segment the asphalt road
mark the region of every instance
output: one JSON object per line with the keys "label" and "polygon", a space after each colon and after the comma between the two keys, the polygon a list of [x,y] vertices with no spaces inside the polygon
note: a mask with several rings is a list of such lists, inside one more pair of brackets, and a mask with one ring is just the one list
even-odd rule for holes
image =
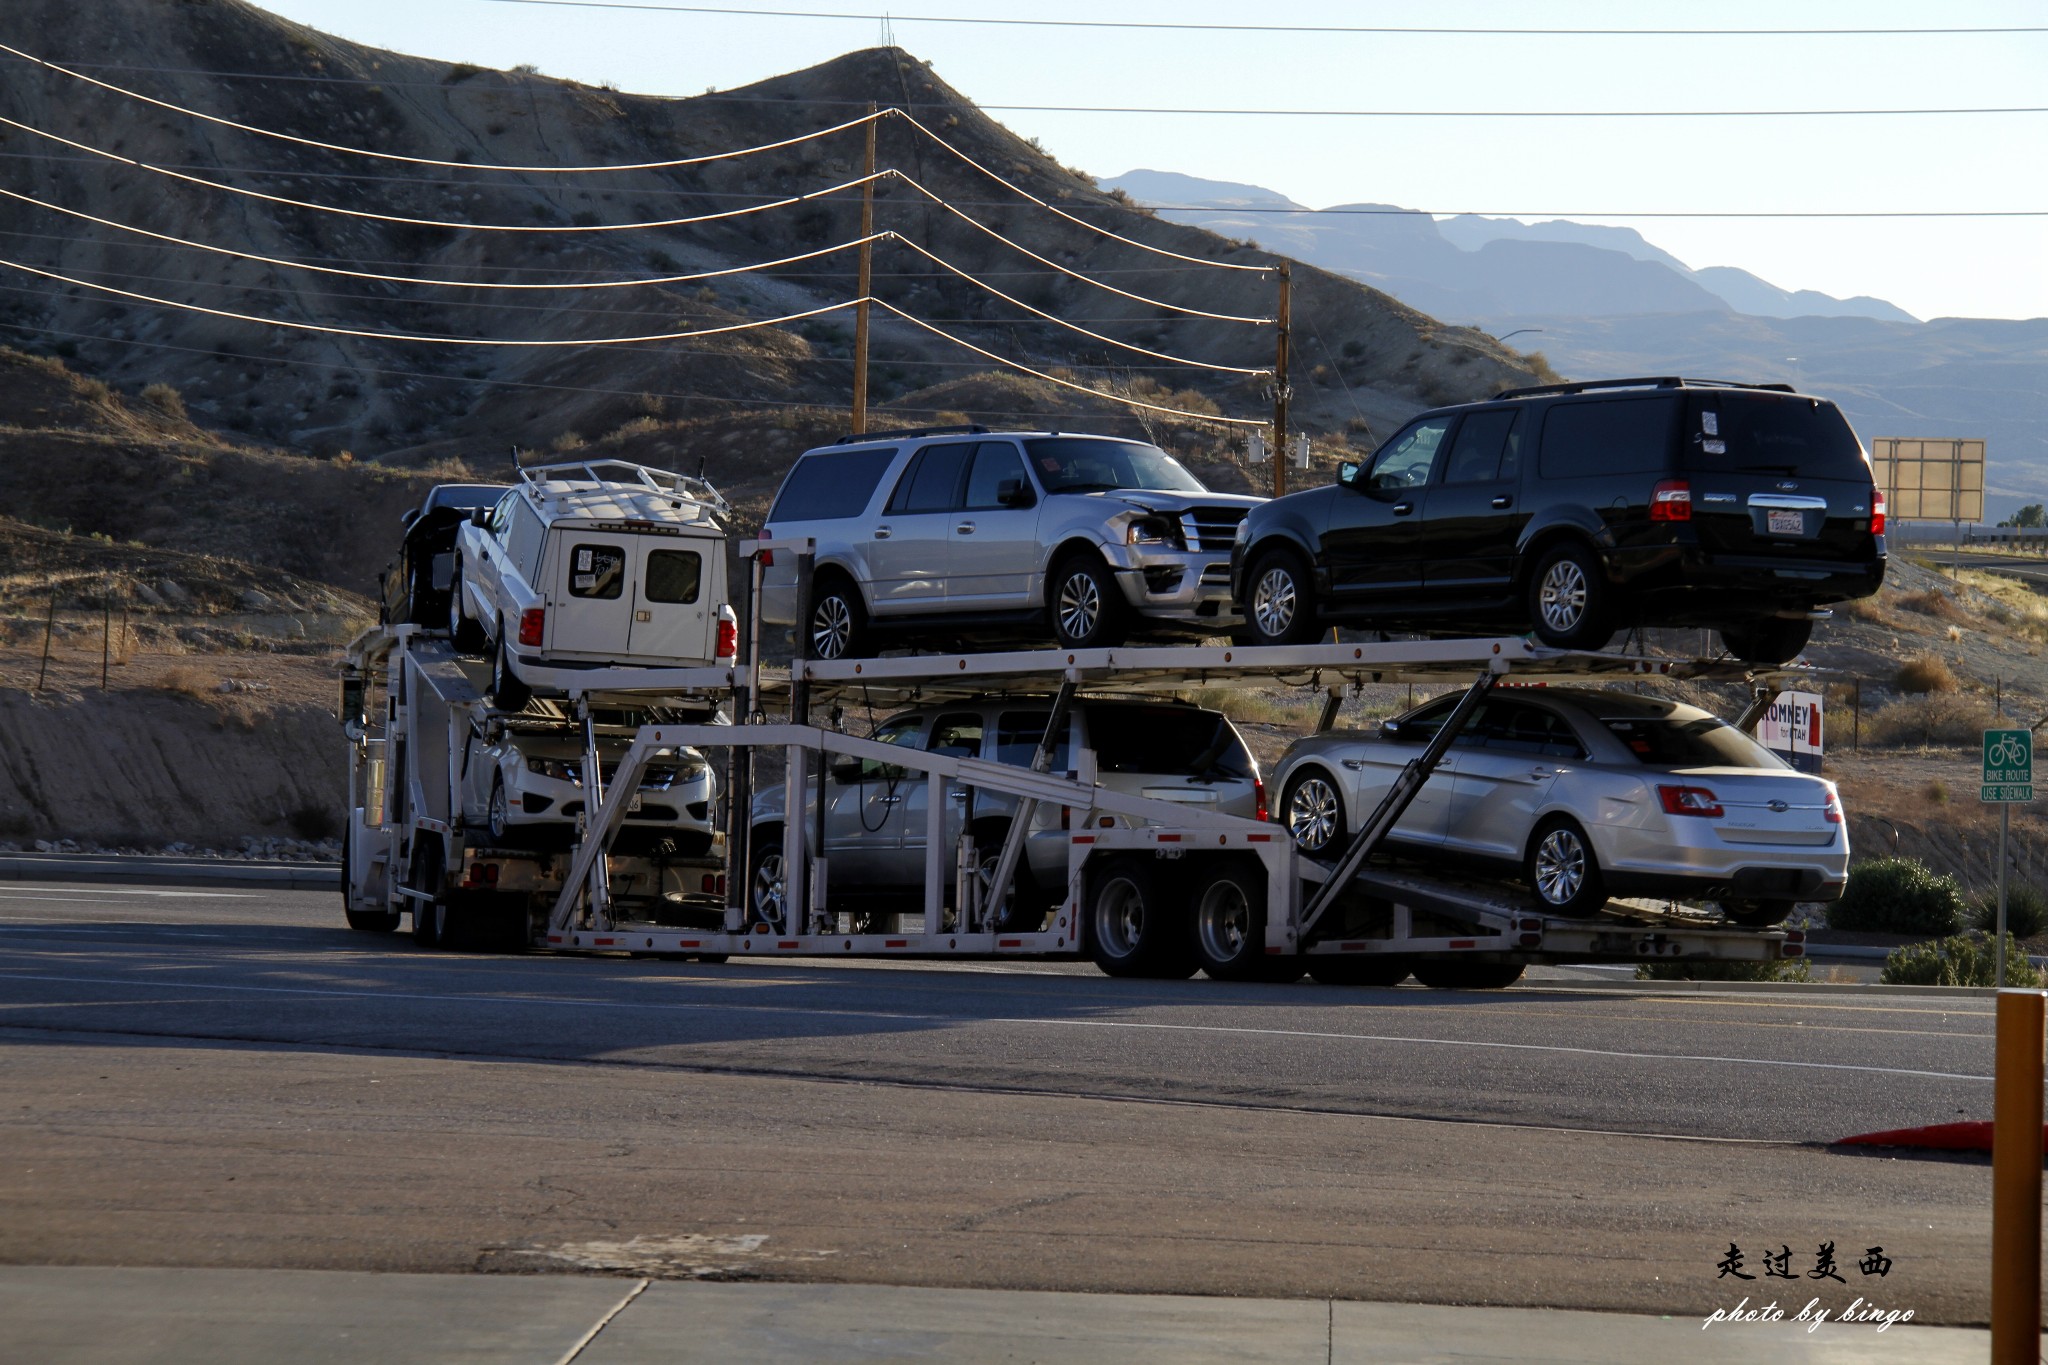
{"label": "asphalt road", "polygon": [[[332,893],[6,885],[0,901],[0,1262],[414,1270],[560,1270],[1007,1288],[1278,1295],[1705,1313],[1746,1296],[1870,1298],[1915,1309],[1917,1322],[1978,1323],[1985,1317],[1989,1170],[1981,1163],[1845,1155],[1818,1145],[1856,1131],[1990,1116],[1991,1005],[1977,998],[1643,994],[1576,983],[1485,993],[1112,981],[1079,964],[733,962],[725,965],[447,953],[345,930]],[[1835,1243],[1841,1281],[1812,1277],[1821,1243]],[[1772,1283],[1761,1258],[1785,1248],[1794,1280]],[[1895,1263],[1880,1279],[1855,1264],[1875,1244]],[[1753,1283],[1717,1273],[1733,1243]]]}

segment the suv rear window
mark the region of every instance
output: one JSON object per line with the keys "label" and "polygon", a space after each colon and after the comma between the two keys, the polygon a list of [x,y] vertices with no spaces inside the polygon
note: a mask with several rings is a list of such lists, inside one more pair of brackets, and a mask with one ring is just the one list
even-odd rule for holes
{"label": "suv rear window", "polygon": [[1550,406],[1543,428],[1538,467],[1543,478],[1557,479],[1666,471],[1670,467],[1673,429],[1679,405],[1671,396],[1585,402],[1561,402]]}
{"label": "suv rear window", "polygon": [[842,520],[863,514],[880,480],[897,453],[893,448],[816,453],[803,456],[788,476],[767,521],[771,524],[780,521]]}
{"label": "suv rear window", "polygon": [[1105,773],[1136,773],[1247,780],[1255,775],[1255,764],[1241,739],[1225,717],[1213,712],[1191,709],[1133,706],[1091,707],[1086,711],[1090,743],[1096,752],[1098,771]]}
{"label": "suv rear window", "polygon": [[1871,472],[1855,434],[1838,408],[1832,403],[1801,397],[1742,393],[1702,395],[1693,400],[1693,432],[1687,446],[1694,469],[1776,472],[1822,478],[1870,481]]}
{"label": "suv rear window", "polygon": [[1641,763],[1651,766],[1693,767],[1726,766],[1753,768],[1782,768],[1787,765],[1743,732],[1713,717],[1683,718],[1601,717],[1601,722]]}

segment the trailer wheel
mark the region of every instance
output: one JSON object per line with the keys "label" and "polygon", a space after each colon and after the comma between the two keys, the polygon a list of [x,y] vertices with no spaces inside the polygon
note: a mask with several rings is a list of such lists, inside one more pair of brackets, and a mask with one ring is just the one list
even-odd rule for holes
{"label": "trailer wheel", "polygon": [[1109,976],[1181,979],[1193,974],[1197,965],[1185,924],[1173,911],[1171,891],[1154,858],[1128,855],[1107,858],[1088,882],[1086,927],[1089,954],[1099,969]]}
{"label": "trailer wheel", "polygon": [[1524,872],[1542,908],[1567,917],[1589,917],[1605,904],[1607,897],[1598,861],[1583,828],[1569,817],[1555,816],[1540,824],[1532,837],[1525,857]]}
{"label": "trailer wheel", "polygon": [[1725,918],[1740,927],[1765,928],[1776,926],[1788,918],[1796,906],[1796,902],[1787,900],[1751,899],[1731,899],[1718,902]]}
{"label": "trailer wheel", "polygon": [[1318,982],[1326,985],[1386,988],[1396,986],[1407,979],[1413,967],[1412,960],[1402,955],[1386,954],[1355,956],[1313,955],[1307,958],[1307,972]]}
{"label": "trailer wheel", "polygon": [[1419,959],[1413,965],[1414,977],[1423,985],[1438,989],[1496,990],[1506,988],[1520,979],[1525,971],[1524,964],[1513,962],[1492,962],[1454,959]]}
{"label": "trailer wheel", "polygon": [[501,711],[522,711],[531,699],[531,689],[513,673],[508,658],[509,650],[504,623],[501,618],[492,659],[490,688],[493,704]]}
{"label": "trailer wheel", "polygon": [[1263,865],[1234,860],[1207,866],[1198,871],[1190,902],[1195,952],[1204,973],[1212,979],[1226,981],[1258,980],[1273,977],[1266,951],[1266,878]]}
{"label": "trailer wheel", "polygon": [[[1027,854],[1019,858],[1011,888],[994,920],[994,927],[1002,933],[1036,932],[1043,927],[1051,903],[1031,873]],[[985,907],[992,883],[1010,827],[1009,821],[977,823],[972,832],[976,843],[983,901]]]}
{"label": "trailer wheel", "polygon": [[786,917],[786,886],[781,826],[763,826],[752,831],[749,839],[750,849],[748,862],[747,903],[751,924],[767,924],[773,932],[780,932]]}

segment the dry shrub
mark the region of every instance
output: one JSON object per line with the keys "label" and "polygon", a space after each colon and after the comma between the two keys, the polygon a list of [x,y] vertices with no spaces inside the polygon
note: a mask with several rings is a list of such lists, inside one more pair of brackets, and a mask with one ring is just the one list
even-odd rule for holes
{"label": "dry shrub", "polygon": [[1897,605],[1903,609],[1950,623],[1969,623],[1974,618],[1947,593],[1932,588],[1904,594],[1897,598]]}
{"label": "dry shrub", "polygon": [[1890,615],[1883,607],[1877,594],[1869,597],[1848,600],[1835,605],[1834,610],[1844,616],[1868,623],[1886,626],[1894,624]]}
{"label": "dry shrub", "polygon": [[1895,677],[1895,685],[1905,692],[1918,694],[1949,693],[1955,692],[1959,686],[1958,680],[1946,661],[1932,654],[1920,654],[1908,658],[1900,667]]}
{"label": "dry shrub", "polygon": [[1990,703],[1982,697],[1952,693],[1937,693],[1899,700],[1865,716],[1862,725],[1863,743],[1882,746],[1912,744],[1959,745],[1977,744],[1984,729],[1992,727],[1995,717]]}
{"label": "dry shrub", "polygon": [[218,678],[199,668],[179,664],[168,669],[160,677],[158,686],[161,690],[178,693],[196,698],[211,699],[221,692]]}

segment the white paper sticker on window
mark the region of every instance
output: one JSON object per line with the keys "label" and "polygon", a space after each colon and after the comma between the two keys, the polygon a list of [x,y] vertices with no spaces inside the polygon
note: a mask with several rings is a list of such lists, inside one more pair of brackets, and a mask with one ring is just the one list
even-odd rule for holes
{"label": "white paper sticker on window", "polygon": [[1702,411],[1702,430],[1704,434],[1711,436],[1718,435],[1718,413],[1711,410]]}
{"label": "white paper sticker on window", "polygon": [[572,586],[575,590],[585,592],[593,590],[596,585],[596,575],[592,573],[578,573],[573,576]]}
{"label": "white paper sticker on window", "polygon": [[1718,455],[1726,453],[1727,447],[1725,440],[1713,439],[1703,441],[1703,451],[1707,454]]}
{"label": "white paper sticker on window", "polygon": [[587,548],[577,550],[576,565],[577,571],[586,572],[593,570],[593,551]]}

